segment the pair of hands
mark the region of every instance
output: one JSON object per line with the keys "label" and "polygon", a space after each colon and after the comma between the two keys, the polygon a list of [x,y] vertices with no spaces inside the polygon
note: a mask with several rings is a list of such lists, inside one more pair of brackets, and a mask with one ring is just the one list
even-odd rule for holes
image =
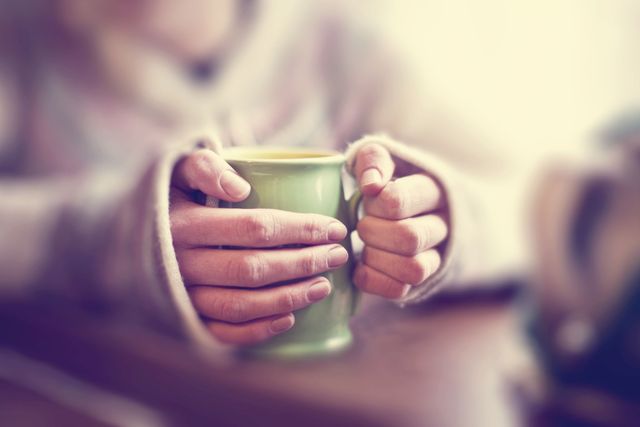
{"label": "pair of hands", "polygon": [[[221,209],[202,206],[192,199],[195,189],[221,200],[233,202],[244,200],[250,193],[250,186],[220,157],[212,151],[203,149],[184,158],[175,168],[170,193],[170,216],[172,236],[180,270],[192,302],[211,334],[221,342],[238,345],[254,344],[286,331],[295,324],[294,312],[326,298],[331,293],[331,284],[320,274],[344,265],[348,259],[348,252],[339,244],[347,235],[347,228],[336,219],[315,214],[304,214],[268,209]],[[433,179],[421,173],[392,179],[396,166],[387,150],[375,143],[361,147],[356,156],[354,171],[363,196],[365,216],[358,223],[358,234],[365,244],[361,260],[354,272],[353,281],[362,291],[392,299],[404,297],[412,287],[424,282],[440,265],[440,253],[435,247],[447,238],[448,228],[442,216],[434,212],[443,207],[443,195]],[[306,247],[281,249],[283,245],[298,245]],[[287,281],[277,287],[268,285]],[[243,249],[221,249],[221,247],[234,247]]]}

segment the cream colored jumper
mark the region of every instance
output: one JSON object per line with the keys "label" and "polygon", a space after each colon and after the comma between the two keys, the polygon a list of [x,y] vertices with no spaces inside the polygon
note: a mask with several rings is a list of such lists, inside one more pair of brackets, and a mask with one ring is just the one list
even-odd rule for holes
{"label": "cream colored jumper", "polygon": [[[222,145],[249,145],[310,146],[345,150],[350,166],[359,147],[374,142],[385,146],[398,162],[398,174],[424,172],[433,176],[443,187],[450,212],[451,234],[440,270],[401,300],[401,304],[419,302],[439,291],[483,287],[518,271],[522,261],[519,199],[525,192],[514,174],[515,158],[488,149],[469,136],[457,121],[446,118],[437,102],[424,93],[388,50],[335,10],[314,10],[289,18],[274,18],[264,11],[246,42],[211,82],[180,82],[181,75],[162,74],[167,80],[139,81],[137,98],[124,98],[99,81],[95,81],[55,54],[28,60],[29,77],[20,74],[17,64],[0,62],[0,297],[43,298],[69,302],[103,313],[140,320],[164,332],[200,343],[210,342],[188,298],[172,246],[169,219],[169,187],[174,164],[209,138],[209,148],[219,151]],[[155,89],[161,89],[166,97],[147,98]]]}

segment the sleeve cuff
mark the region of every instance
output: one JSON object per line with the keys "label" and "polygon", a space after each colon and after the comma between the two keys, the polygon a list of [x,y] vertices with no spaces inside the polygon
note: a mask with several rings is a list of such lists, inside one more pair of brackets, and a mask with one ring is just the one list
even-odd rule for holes
{"label": "sleeve cuff", "polygon": [[155,214],[155,231],[157,246],[156,254],[158,269],[168,297],[176,312],[180,333],[196,344],[200,345],[213,346],[214,342],[199,317],[190,300],[183,280],[181,276],[175,251],[173,245],[170,222],[169,208],[171,177],[175,164],[185,156],[199,148],[207,148],[219,153],[222,145],[214,138],[191,138],[190,141],[194,141],[178,147],[165,155],[158,165],[154,182],[154,193],[153,198]]}

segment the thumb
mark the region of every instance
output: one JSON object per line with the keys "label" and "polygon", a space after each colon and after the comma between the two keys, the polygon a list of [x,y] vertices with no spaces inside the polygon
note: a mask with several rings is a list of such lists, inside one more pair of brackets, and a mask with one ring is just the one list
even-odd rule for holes
{"label": "thumb", "polygon": [[378,144],[367,144],[360,149],[357,153],[354,167],[355,175],[362,193],[367,196],[374,196],[378,194],[392,178],[395,167],[395,165],[387,149]]}
{"label": "thumb", "polygon": [[179,162],[174,170],[172,184],[184,190],[198,190],[210,196],[227,201],[237,202],[246,199],[251,189],[249,183],[239,176],[227,162],[214,152],[208,149],[201,149],[184,158]]}

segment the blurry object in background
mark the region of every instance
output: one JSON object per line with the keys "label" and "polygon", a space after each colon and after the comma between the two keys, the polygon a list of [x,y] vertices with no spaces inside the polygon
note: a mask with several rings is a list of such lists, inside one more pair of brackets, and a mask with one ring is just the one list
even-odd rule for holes
{"label": "blurry object in background", "polygon": [[538,199],[536,226],[538,238],[538,277],[534,291],[536,310],[532,331],[542,363],[549,377],[542,417],[535,425],[584,425],[607,426],[637,425],[640,415],[640,184],[640,116],[626,115],[606,132],[606,150],[601,153],[597,165],[572,169],[565,165],[564,169],[549,174]]}
{"label": "blurry object in background", "polygon": [[603,132],[602,137],[607,144],[618,148],[618,152],[625,156],[635,157],[636,161],[640,163],[640,105],[621,114],[614,124],[608,128]]}

